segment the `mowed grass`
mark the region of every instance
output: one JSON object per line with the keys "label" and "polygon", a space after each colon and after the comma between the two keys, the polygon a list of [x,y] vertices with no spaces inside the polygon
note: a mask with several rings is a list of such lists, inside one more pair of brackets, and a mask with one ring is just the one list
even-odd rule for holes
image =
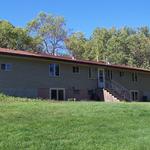
{"label": "mowed grass", "polygon": [[150,150],[150,103],[113,103],[91,102],[52,102],[36,100],[17,99],[9,97],[1,96],[0,99],[0,150],[19,150],[23,149],[44,150]]}

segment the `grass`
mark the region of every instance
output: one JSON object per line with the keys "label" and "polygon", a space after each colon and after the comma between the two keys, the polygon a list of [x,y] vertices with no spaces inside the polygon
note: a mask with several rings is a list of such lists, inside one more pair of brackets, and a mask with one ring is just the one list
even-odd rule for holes
{"label": "grass", "polygon": [[10,150],[22,149],[45,150],[150,150],[150,103],[111,103],[89,102],[53,102],[24,99],[2,96],[1,94],[0,99],[0,150]]}

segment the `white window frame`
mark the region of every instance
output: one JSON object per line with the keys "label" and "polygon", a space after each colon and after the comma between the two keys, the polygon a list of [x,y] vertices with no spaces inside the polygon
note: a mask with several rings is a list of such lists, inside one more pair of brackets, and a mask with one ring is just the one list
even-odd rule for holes
{"label": "white window frame", "polygon": [[52,90],[56,90],[57,95],[57,99],[55,100],[58,100],[58,92],[59,90],[63,90],[64,95],[63,96],[64,101],[66,97],[65,88],[50,88],[49,91],[49,96],[50,100],[52,100],[51,96],[51,92]]}
{"label": "white window frame", "polygon": [[[49,76],[52,77],[59,77],[60,76],[60,64],[55,63],[51,63],[51,64],[49,64]],[[54,66],[54,71],[53,75],[51,75],[50,70],[50,65],[52,65],[53,64]],[[56,75],[56,65],[58,65],[59,67],[59,75]]]}
{"label": "white window frame", "polygon": [[[2,63],[1,65],[5,64],[3,65],[5,65],[5,69],[2,71],[12,71],[12,64],[10,63]],[[9,67],[8,68],[8,66],[9,66]]]}
{"label": "white window frame", "polygon": [[[139,101],[139,91],[137,90],[130,90],[130,100],[133,101]],[[137,92],[138,95],[136,96],[138,96],[137,99],[138,100],[132,100],[132,92]]]}

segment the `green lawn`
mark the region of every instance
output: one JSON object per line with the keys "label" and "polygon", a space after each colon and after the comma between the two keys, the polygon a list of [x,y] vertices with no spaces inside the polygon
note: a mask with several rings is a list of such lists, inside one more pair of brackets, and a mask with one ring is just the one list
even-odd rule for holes
{"label": "green lawn", "polygon": [[150,150],[150,103],[112,103],[90,102],[54,102],[31,100],[33,101],[26,101],[25,99],[21,99],[18,102],[19,99],[3,97],[1,95],[0,100],[0,149],[5,150],[9,149],[12,150],[30,149],[37,150],[94,150]]}

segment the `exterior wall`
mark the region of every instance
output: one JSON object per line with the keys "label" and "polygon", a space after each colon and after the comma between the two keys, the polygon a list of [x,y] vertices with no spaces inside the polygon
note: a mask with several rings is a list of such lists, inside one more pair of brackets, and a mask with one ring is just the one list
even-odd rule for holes
{"label": "exterior wall", "polygon": [[[65,88],[66,98],[66,99],[71,98],[85,99],[89,99],[90,97],[87,90],[91,90],[97,88],[97,72],[95,72],[95,79],[89,79],[88,76],[88,72],[89,66],[83,65],[79,65],[80,70],[80,74],[73,74],[72,70],[72,66],[77,65],[79,64],[75,64],[70,63],[41,60],[37,59],[25,58],[4,57],[0,56],[0,64],[7,63],[11,63],[12,65],[12,71],[4,71],[0,70],[0,91],[7,94],[11,95],[27,97],[36,97],[49,98],[49,88]],[[49,64],[51,63],[59,63],[60,65],[60,76],[58,77],[50,77],[49,74]],[[80,90],[80,94],[74,92],[74,89]]]}
{"label": "exterior wall", "polygon": [[[143,96],[147,96],[148,100],[150,100],[150,73],[137,72],[136,70],[137,76],[137,82],[133,82],[132,79],[132,73],[134,73],[134,71],[130,71],[122,69],[118,70],[120,69],[110,69],[113,73],[112,80],[118,83],[130,91],[134,90],[139,92],[139,100],[142,100],[143,98]],[[124,72],[124,76],[120,77],[120,72],[124,71],[122,72]]]}
{"label": "exterior wall", "polygon": [[[10,95],[18,96],[23,97],[34,97],[49,98],[49,88],[64,88],[66,95],[66,99],[70,98],[85,99],[90,99],[89,91],[97,89],[98,83],[98,76],[97,69],[107,69],[112,70],[112,80],[118,83],[129,90],[138,90],[140,95],[139,100],[143,100],[143,96],[147,96],[150,101],[150,73],[137,72],[138,76],[138,82],[132,82],[132,72],[135,71],[130,71],[123,69],[116,69],[105,67],[100,67],[92,65],[83,65],[75,63],[70,63],[58,61],[44,60],[29,58],[5,56],[0,56],[0,64],[7,63],[11,63],[13,66],[12,71],[2,71],[0,68],[0,92]],[[56,63],[60,64],[60,77],[49,77],[49,63]],[[89,67],[95,68],[94,77],[95,78],[89,79],[88,75]],[[80,73],[75,75],[72,71],[72,66],[78,65],[80,69]],[[124,71],[124,76],[120,78],[120,71]],[[79,93],[74,91],[79,89]]]}

